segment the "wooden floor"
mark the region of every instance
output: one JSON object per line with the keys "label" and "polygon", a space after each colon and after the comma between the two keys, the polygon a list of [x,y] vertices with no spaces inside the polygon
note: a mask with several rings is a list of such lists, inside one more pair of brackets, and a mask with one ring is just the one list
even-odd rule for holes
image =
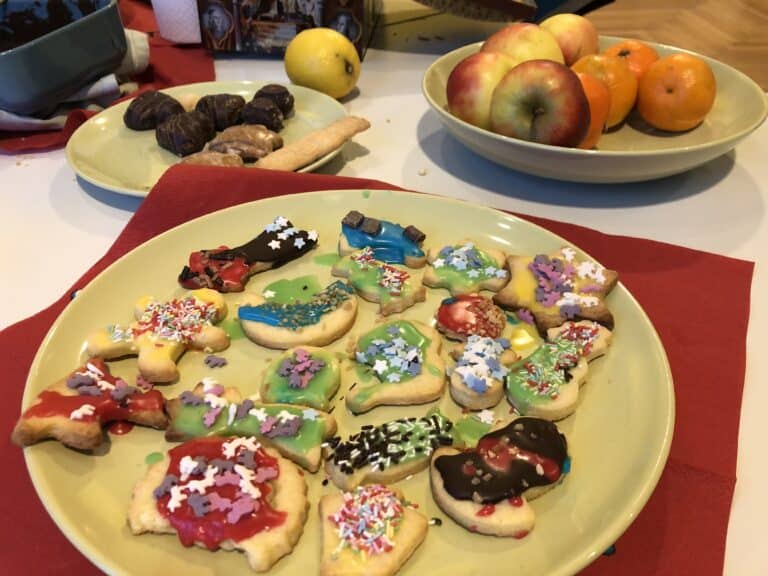
{"label": "wooden floor", "polygon": [[768,0],[617,0],[586,15],[595,24],[601,34],[629,37],[680,46],[724,62],[742,71],[758,83],[764,90],[768,91]]}

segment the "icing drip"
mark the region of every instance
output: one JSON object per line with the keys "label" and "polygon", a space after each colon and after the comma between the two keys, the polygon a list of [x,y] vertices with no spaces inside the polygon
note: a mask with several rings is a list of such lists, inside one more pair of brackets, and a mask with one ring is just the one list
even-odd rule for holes
{"label": "icing drip", "polygon": [[256,306],[241,306],[238,311],[238,317],[242,320],[257,322],[273,326],[294,329],[317,324],[323,316],[335,310],[353,296],[353,288],[340,281],[335,281],[307,302],[299,302],[292,304],[281,304],[268,301]]}
{"label": "icing drip", "polygon": [[345,492],[343,496],[343,506],[327,518],[336,525],[340,542],[336,552],[348,548],[355,552],[367,554],[380,554],[390,552],[394,547],[394,535],[402,519],[404,511],[403,504],[396,494],[384,486],[375,484],[356,488],[353,492]]}
{"label": "icing drip", "polygon": [[347,441],[342,442],[339,437],[335,437],[329,443],[333,453],[328,457],[343,473],[348,474],[370,466],[371,470],[384,470],[392,466],[419,458],[428,458],[437,447],[451,445],[452,439],[450,431],[453,424],[438,412],[427,417],[400,419],[377,426],[364,425],[359,432],[349,437]]}

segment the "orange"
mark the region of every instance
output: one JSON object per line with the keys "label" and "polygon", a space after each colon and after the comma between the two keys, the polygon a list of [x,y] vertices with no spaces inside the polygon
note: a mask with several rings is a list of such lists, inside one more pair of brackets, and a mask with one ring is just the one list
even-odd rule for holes
{"label": "orange", "polygon": [[612,55],[620,57],[624,59],[630,69],[635,75],[638,81],[654,61],[658,60],[659,56],[655,49],[649,45],[638,40],[628,39],[612,46],[603,51],[604,54]]}
{"label": "orange", "polygon": [[630,70],[623,58],[602,54],[585,55],[572,65],[572,69],[576,72],[590,74],[602,80],[607,86],[611,95],[611,103],[606,124],[607,128],[614,127],[622,122],[634,106],[637,94],[637,80],[635,76]]}
{"label": "orange", "polygon": [[717,90],[715,77],[709,65],[700,58],[686,53],[677,53],[661,58],[653,63],[643,76],[639,85],[637,108],[640,115],[650,125],[658,129],[674,132],[686,131],[693,128],[702,122],[713,106]]}
{"label": "orange", "polygon": [[605,83],[598,78],[589,74],[581,73],[576,73],[580,80],[589,104],[590,112],[590,125],[587,134],[578,147],[584,149],[589,149],[594,148],[603,132],[610,108],[611,96],[610,91]]}

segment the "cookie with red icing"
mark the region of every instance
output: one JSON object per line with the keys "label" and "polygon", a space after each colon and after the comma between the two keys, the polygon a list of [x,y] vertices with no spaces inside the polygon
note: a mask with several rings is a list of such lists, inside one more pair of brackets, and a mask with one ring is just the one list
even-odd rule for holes
{"label": "cookie with red icing", "polygon": [[542,419],[521,417],[513,421],[503,428],[484,435],[475,448],[463,450],[447,447],[436,450],[431,460],[430,475],[432,494],[440,508],[455,521],[471,531],[484,534],[522,538],[530,532],[535,522],[533,510],[527,501],[536,498],[559,483],[570,466],[566,439],[553,423]]}
{"label": "cookie with red icing", "polygon": [[136,321],[127,326],[115,324],[90,334],[86,341],[89,356],[111,359],[129,355],[138,355],[138,370],[143,377],[152,382],[171,382],[179,376],[176,362],[186,349],[206,350],[210,352],[221,351],[229,346],[229,335],[221,328],[214,325],[226,316],[227,308],[222,295],[210,289],[201,289],[190,292],[185,296],[162,302],[149,297],[138,299],[134,309]]}
{"label": "cookie with red icing", "polygon": [[440,332],[450,339],[466,341],[469,336],[474,335],[493,338],[500,337],[506,325],[506,316],[503,310],[494,304],[492,300],[478,294],[460,294],[443,300],[435,315],[436,326]]}
{"label": "cookie with red icing", "polygon": [[278,216],[257,236],[243,245],[233,248],[222,247],[202,250],[191,253],[188,264],[184,266],[178,278],[180,284],[188,289],[208,288],[223,292],[241,292],[251,275],[280,266],[301,256],[315,247],[318,241],[318,233],[313,230],[306,231],[296,228],[286,217]]}
{"label": "cookie with red icing", "polygon": [[325,495],[320,500],[319,509],[322,526],[322,552],[320,566],[320,576],[348,576],[354,574],[364,574],[368,576],[389,576],[396,573],[425,539],[428,528],[428,520],[402,497],[400,491],[378,484],[372,484],[339,494]]}
{"label": "cookie with red icing", "polygon": [[115,422],[123,422],[162,429],[167,425],[163,396],[156,390],[141,391],[118,377],[111,375],[108,366],[100,359],[94,358],[39,394],[33,404],[23,412],[12,433],[12,440],[23,447],[51,437],[72,448],[82,450],[92,450],[100,446],[104,439],[103,426]]}
{"label": "cookie with red icing", "polygon": [[279,559],[291,552],[301,536],[308,511],[307,488],[303,474],[296,466],[252,437],[210,437],[190,441],[169,450],[164,459],[150,466],[145,475],[134,487],[128,511],[128,524],[133,534],[153,533],[176,534],[183,546],[197,545],[212,550],[236,550],[244,552],[252,569],[258,572],[269,570]]}
{"label": "cookie with red icing", "polygon": [[568,320],[590,320],[598,322],[612,330],[614,318],[605,303],[605,298],[619,281],[617,272],[607,269],[595,261],[581,255],[573,248],[566,246],[552,253],[529,256],[519,255],[509,256],[507,261],[510,273],[510,282],[494,296],[494,301],[504,308],[527,312],[532,316],[539,331],[543,334],[550,328],[561,325]]}

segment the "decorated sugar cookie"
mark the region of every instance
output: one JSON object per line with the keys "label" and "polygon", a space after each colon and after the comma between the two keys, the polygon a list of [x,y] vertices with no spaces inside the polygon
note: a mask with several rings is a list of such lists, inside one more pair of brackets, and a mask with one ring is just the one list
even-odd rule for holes
{"label": "decorated sugar cookie", "polygon": [[279,216],[256,237],[245,244],[231,249],[224,246],[214,249],[201,250],[191,253],[188,264],[183,269],[178,278],[181,285],[189,289],[208,288],[223,292],[231,292],[242,291],[246,282],[251,275],[282,265],[301,256],[316,246],[319,234],[313,230],[306,231],[295,228],[288,219]]}
{"label": "decorated sugar cookie", "polygon": [[521,414],[540,417],[550,420],[559,420],[571,414],[576,408],[580,386],[585,380],[588,370],[588,362],[602,354],[610,344],[611,332],[603,326],[595,322],[582,321],[578,322],[568,322],[559,327],[548,330],[548,339],[530,355],[510,366],[505,383],[507,399]]}
{"label": "decorated sugar cookie", "polygon": [[268,367],[262,380],[260,391],[261,400],[268,403],[286,403],[310,406],[326,412],[331,406],[330,400],[340,386],[340,362],[334,353],[319,348],[306,346],[289,349],[274,360]]}
{"label": "decorated sugar cookie", "polygon": [[468,240],[464,240],[457,244],[430,250],[428,256],[429,266],[424,274],[423,283],[427,286],[434,288],[446,288],[454,295],[474,293],[482,289],[498,291],[505,285],[509,277],[506,266],[504,253],[498,250],[482,249],[476,246],[474,242]]}
{"label": "decorated sugar cookie", "polygon": [[247,303],[239,307],[238,316],[244,332],[253,341],[269,348],[286,349],[301,345],[324,346],[336,340],[347,332],[354,322],[357,312],[357,300],[351,287],[342,281],[335,281],[318,292],[304,294],[300,297],[287,301],[279,294],[273,291],[266,292],[262,295],[250,295],[245,298]]}
{"label": "decorated sugar cookie", "polygon": [[156,390],[141,391],[120,378],[111,375],[108,367],[101,359],[93,358],[83,366],[75,370],[64,379],[47,388],[38,395],[34,404],[25,410],[12,432],[12,440],[19,445],[26,446],[48,438],[53,438],[72,448],[83,450],[93,450],[102,444],[104,437],[102,426],[114,422],[123,422],[163,429],[167,424],[162,394]]}
{"label": "decorated sugar cookie", "polygon": [[428,526],[428,520],[405,500],[399,491],[379,484],[358,487],[348,492],[323,496],[320,501],[319,509],[322,526],[322,554],[319,573],[323,576],[348,576],[354,574],[362,574],[374,576],[389,576],[394,575],[426,538]]}
{"label": "decorated sugar cookie", "polygon": [[183,546],[199,545],[210,550],[236,550],[244,552],[250,567],[257,572],[267,571],[281,558],[291,552],[301,536],[308,511],[307,488],[303,474],[296,466],[270,449],[261,445],[255,437],[238,437],[230,438],[213,437],[192,440],[171,449],[163,460],[152,465],[134,487],[128,511],[128,524],[134,535],[146,533],[176,534]]}
{"label": "decorated sugar cookie", "polygon": [[214,325],[226,315],[227,308],[221,294],[209,289],[194,290],[182,297],[163,302],[147,297],[142,298],[136,303],[134,312],[136,321],[128,326],[113,325],[92,334],[87,339],[87,351],[90,356],[111,359],[129,355],[138,355],[138,370],[143,377],[152,382],[171,382],[178,376],[176,361],[186,349],[208,350],[212,352],[221,351],[229,346],[229,337],[223,329]]}
{"label": "decorated sugar cookie", "polygon": [[448,447],[437,449],[432,458],[430,469],[431,489],[436,502],[444,512],[458,523],[473,532],[498,536],[525,537],[534,526],[534,513],[527,501],[536,498],[560,482],[569,465],[566,439],[553,423],[541,419],[521,417],[515,420],[503,428],[487,434],[480,439],[476,448],[462,451]]}
{"label": "decorated sugar cookie", "polygon": [[366,217],[362,213],[352,210],[342,219],[342,229],[339,238],[339,254],[345,256],[367,247],[371,248],[375,259],[388,264],[403,264],[412,268],[421,268],[426,262],[426,255],[420,247],[426,236],[412,224],[404,228],[398,224],[390,221]]}
{"label": "decorated sugar cookie", "polygon": [[452,397],[457,403],[471,410],[479,410],[493,407],[499,403],[505,394],[503,382],[509,371],[506,365],[513,363],[517,358],[517,354],[511,349],[509,340],[502,338],[497,339],[473,335],[469,337],[465,344],[457,346],[452,352],[456,363],[451,372],[449,389]]}
{"label": "decorated sugar cookie", "polygon": [[366,425],[346,440],[336,437],[330,439],[325,469],[334,484],[343,490],[350,490],[360,485],[374,483],[390,484],[398,481],[427,467],[431,453],[440,446],[450,446],[453,442],[451,422],[437,411],[427,416],[419,418],[404,418],[388,422],[378,426]]}
{"label": "decorated sugar cookie", "polygon": [[184,441],[194,438],[210,436],[254,436],[260,441],[277,449],[282,455],[312,472],[318,469],[322,458],[321,444],[336,432],[336,421],[331,415],[311,408],[286,404],[261,404],[247,398],[243,400],[236,388],[223,386],[211,379],[206,379],[192,390],[184,392],[177,398],[168,401],[167,406],[170,421],[165,438],[170,441]]}
{"label": "decorated sugar cookie", "polygon": [[500,337],[506,325],[506,316],[503,310],[497,306],[489,299],[477,294],[462,294],[447,298],[442,301],[435,316],[437,329],[447,337],[456,340],[465,340],[472,335],[494,338]]}
{"label": "decorated sugar cookie", "polygon": [[506,287],[494,296],[495,302],[503,307],[515,310],[526,309],[533,317],[540,332],[544,333],[547,329],[561,325],[567,320],[594,320],[611,329],[613,325],[613,316],[604,303],[605,297],[617,283],[618,275],[615,271],[606,269],[596,262],[579,255],[573,248],[564,247],[551,254],[540,254],[533,256],[509,256],[508,261],[511,277]]}
{"label": "decorated sugar cookie", "polygon": [[445,387],[445,363],[440,356],[441,340],[438,332],[429,326],[415,321],[399,320],[380,324],[359,338],[354,353],[354,359],[342,363],[342,382],[346,390],[346,405],[355,414],[363,413],[379,405],[402,405],[426,403],[440,398]]}
{"label": "decorated sugar cookie", "polygon": [[332,275],[347,278],[351,284],[362,298],[371,302],[379,303],[381,315],[387,315],[401,312],[417,303],[425,300],[426,291],[408,271],[402,268],[382,262],[376,259],[372,248],[367,247],[338,260],[333,266]]}

